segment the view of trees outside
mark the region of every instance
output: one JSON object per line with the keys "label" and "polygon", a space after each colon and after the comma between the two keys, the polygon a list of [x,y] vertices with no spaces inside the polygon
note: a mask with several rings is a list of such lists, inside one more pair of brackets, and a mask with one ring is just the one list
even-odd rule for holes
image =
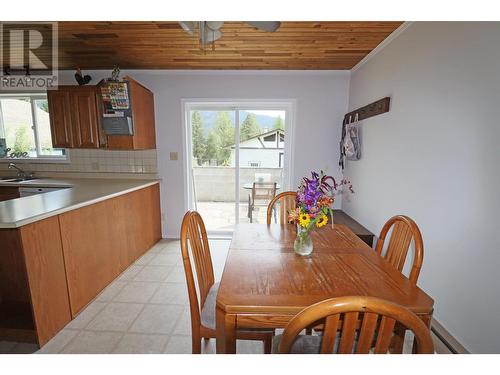
{"label": "view of trees outside", "polygon": [[251,113],[249,113],[241,124],[240,127],[240,141],[244,141],[253,137],[260,134],[261,130],[257,121],[257,118],[255,114]]}
{"label": "view of trees outside", "polygon": [[[21,154],[26,152],[31,157],[36,157],[37,155],[31,103],[29,98],[6,98],[0,100],[0,137],[5,139],[6,148],[10,149],[10,153],[17,153]],[[62,151],[53,149],[50,128],[50,123],[48,109],[48,103],[46,99],[34,99],[37,110],[36,115],[38,135],[40,146],[44,155],[62,155]]]}
{"label": "view of trees outside", "polygon": [[22,153],[26,152],[30,156],[36,156],[36,150],[34,134],[32,127],[31,105],[28,98],[19,98],[17,99],[2,99],[0,102],[2,119],[3,131],[7,149],[10,149],[10,153]]}
{"label": "view of trees outside", "polygon": [[278,116],[274,124],[274,129],[279,129],[284,130],[284,120],[280,117],[282,116]]}
{"label": "view of trees outside", "polygon": [[[192,152],[194,160],[197,166],[208,165],[228,166],[231,152],[230,146],[234,145],[235,132],[234,114],[226,111],[195,111],[191,111],[192,143]],[[254,113],[247,111],[240,111],[240,143],[265,132],[276,129],[284,129],[284,121],[281,115],[275,116],[264,115],[258,116]],[[261,121],[259,124],[259,117]]]}
{"label": "view of trees outside", "polygon": [[35,102],[37,109],[37,126],[41,150],[43,155],[62,155],[62,151],[53,148],[52,143],[52,138],[50,129],[50,125],[48,103],[47,99],[37,99]]}

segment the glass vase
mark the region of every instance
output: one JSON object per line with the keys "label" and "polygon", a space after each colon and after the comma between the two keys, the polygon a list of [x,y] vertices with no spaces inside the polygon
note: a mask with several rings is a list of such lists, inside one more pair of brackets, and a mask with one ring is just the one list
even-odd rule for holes
{"label": "glass vase", "polygon": [[313,244],[312,240],[310,236],[310,230],[297,226],[297,234],[296,238],[294,242],[294,249],[295,253],[301,256],[308,256],[312,253],[313,249]]}

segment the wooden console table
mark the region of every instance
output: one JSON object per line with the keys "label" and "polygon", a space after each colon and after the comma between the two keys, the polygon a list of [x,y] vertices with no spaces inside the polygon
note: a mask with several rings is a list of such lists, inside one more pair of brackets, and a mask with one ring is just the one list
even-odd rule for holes
{"label": "wooden console table", "polygon": [[341,210],[337,209],[334,209],[333,220],[335,224],[342,224],[346,226],[364,242],[369,246],[373,248],[374,239],[375,235],[369,231],[358,222]]}

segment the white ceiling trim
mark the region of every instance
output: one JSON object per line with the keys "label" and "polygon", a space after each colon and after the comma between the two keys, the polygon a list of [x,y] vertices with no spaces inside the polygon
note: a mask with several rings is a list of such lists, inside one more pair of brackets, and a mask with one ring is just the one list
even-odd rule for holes
{"label": "white ceiling trim", "polygon": [[[205,69],[125,69],[120,70],[120,75],[123,76],[129,74],[165,75],[170,75],[174,76],[183,75],[216,75],[227,76],[236,75],[238,76],[243,75],[258,76],[262,75],[281,76],[293,75],[328,76],[341,76],[350,75],[350,70],[266,70],[239,70]],[[101,72],[109,74],[112,69],[84,69],[85,74],[98,74]],[[59,72],[74,72],[74,69],[63,69]]]}
{"label": "white ceiling trim", "polygon": [[385,39],[359,62],[350,70],[352,74],[353,73],[366,63],[382,50],[400,35],[414,22],[405,22],[395,30]]}

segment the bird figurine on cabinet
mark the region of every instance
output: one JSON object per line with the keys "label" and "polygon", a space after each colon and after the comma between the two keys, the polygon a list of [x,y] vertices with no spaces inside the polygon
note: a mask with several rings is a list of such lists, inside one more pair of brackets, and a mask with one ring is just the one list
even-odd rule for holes
{"label": "bird figurine on cabinet", "polygon": [[111,78],[109,79],[112,81],[117,82],[119,81],[120,69],[118,65],[116,65],[113,70],[111,74]]}
{"label": "bird figurine on cabinet", "polygon": [[85,75],[83,76],[81,71],[80,68],[77,68],[75,74],[75,78],[77,82],[80,86],[88,84],[92,79],[90,75]]}

